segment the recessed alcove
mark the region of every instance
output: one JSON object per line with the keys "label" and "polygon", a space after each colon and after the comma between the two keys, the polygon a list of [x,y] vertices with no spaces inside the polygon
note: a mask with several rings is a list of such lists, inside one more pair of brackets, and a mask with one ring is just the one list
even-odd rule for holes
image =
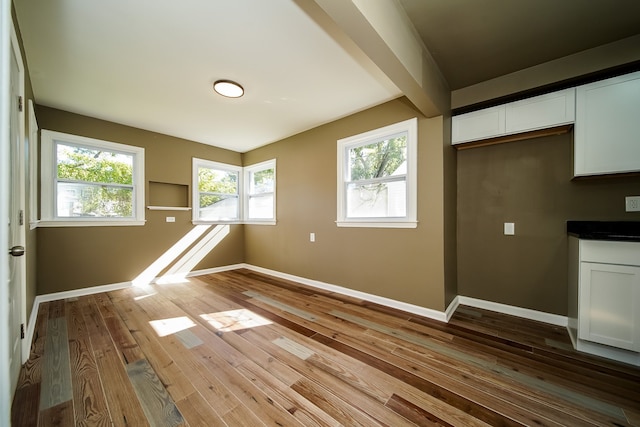
{"label": "recessed alcove", "polygon": [[189,210],[189,185],[161,182],[153,181],[149,181],[149,202],[148,209],[153,210]]}

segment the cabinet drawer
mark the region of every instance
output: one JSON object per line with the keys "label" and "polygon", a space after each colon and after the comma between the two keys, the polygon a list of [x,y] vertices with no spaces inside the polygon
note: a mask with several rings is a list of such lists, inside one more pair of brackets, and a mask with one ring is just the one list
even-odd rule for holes
{"label": "cabinet drawer", "polygon": [[635,266],[640,266],[640,242],[626,242],[608,241],[586,240],[580,240],[580,255],[581,261],[588,262]]}

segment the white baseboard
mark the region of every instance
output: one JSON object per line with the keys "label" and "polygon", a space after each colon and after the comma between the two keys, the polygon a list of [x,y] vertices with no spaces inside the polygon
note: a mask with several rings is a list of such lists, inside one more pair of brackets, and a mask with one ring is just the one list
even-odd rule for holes
{"label": "white baseboard", "polygon": [[488,310],[510,315],[563,327],[567,327],[568,323],[568,318],[564,316],[513,306],[464,296],[459,296],[457,297],[459,305],[465,305]]}
{"label": "white baseboard", "polygon": [[[566,327],[568,323],[567,317],[468,297],[462,296],[456,296],[444,312],[400,301],[323,282],[244,263],[193,271],[189,273],[185,277],[194,277],[202,275],[211,274],[243,268],[328,291],[368,301],[410,313],[443,322],[449,322],[459,305],[466,305],[560,326]],[[27,344],[25,348],[30,349],[33,337],[35,323],[40,303],[118,290],[132,286],[132,282],[124,282],[114,284],[104,285],[36,296],[31,313],[25,338]],[[28,349],[23,356],[24,362],[29,355]],[[154,283],[162,278],[156,278]]]}
{"label": "white baseboard", "polygon": [[27,327],[26,335],[23,341],[22,361],[24,364],[30,355],[30,350],[33,338],[34,330],[40,303],[64,299],[77,297],[99,293],[112,291],[126,288],[132,286],[131,282],[121,282],[121,283],[102,285],[91,287],[40,295],[35,297]]}
{"label": "white baseboard", "polygon": [[[126,288],[132,286],[132,281],[103,285],[53,293],[40,295],[35,297],[24,340],[23,339],[22,363],[25,363],[30,355],[30,349],[32,344],[34,331],[38,310],[41,303],[64,299],[73,298],[99,293],[112,291]],[[189,272],[185,277],[193,277],[201,275],[212,274],[242,268],[246,265],[243,264],[235,264],[226,266],[206,269]],[[158,277],[151,282],[154,283],[162,278]]]}
{"label": "white baseboard", "polygon": [[640,353],[617,348],[588,341],[577,338],[575,344],[575,348],[579,351],[606,358],[629,364],[636,366],[640,366]]}
{"label": "white baseboard", "polygon": [[243,263],[239,264],[235,264],[219,267],[211,268],[200,270],[193,271],[187,274],[186,277],[192,277],[209,274],[213,274],[221,272],[234,270],[242,268],[246,268],[246,264]]}
{"label": "white baseboard", "polygon": [[446,312],[439,311],[392,299],[347,288],[340,286],[289,274],[245,263],[244,268],[265,274],[296,282],[313,287],[372,302],[414,314],[444,322],[448,322],[457,305],[455,298],[449,306]]}

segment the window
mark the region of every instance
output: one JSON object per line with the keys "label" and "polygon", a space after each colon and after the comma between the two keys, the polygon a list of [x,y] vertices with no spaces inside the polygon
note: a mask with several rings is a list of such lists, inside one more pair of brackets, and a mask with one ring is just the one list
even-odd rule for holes
{"label": "window", "polygon": [[245,222],[269,222],[273,223],[275,220],[275,199],[276,177],[276,162],[274,159],[254,165],[250,166],[244,168],[245,181],[246,185],[245,192]]}
{"label": "window", "polygon": [[240,192],[241,184],[241,167],[193,158],[193,186],[194,190],[193,195],[194,204],[193,217],[193,222],[236,222],[241,220]]}
{"label": "window", "polygon": [[144,225],[144,148],[125,145],[52,131],[43,130],[41,135],[42,155],[41,188],[42,188],[41,219],[40,226]]}
{"label": "window", "polygon": [[193,163],[193,198],[194,202],[193,217],[193,223],[229,222],[264,224],[275,224],[276,160],[270,160],[244,168],[232,165],[194,158]]}
{"label": "window", "polygon": [[338,178],[337,225],[345,227],[392,227],[413,228],[417,226],[416,206],[417,202],[417,119],[415,118],[365,133],[338,140]]}

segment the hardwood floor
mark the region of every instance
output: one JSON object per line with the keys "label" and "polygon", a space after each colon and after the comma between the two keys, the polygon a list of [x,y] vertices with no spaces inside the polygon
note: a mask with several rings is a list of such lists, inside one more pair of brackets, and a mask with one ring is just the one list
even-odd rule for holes
{"label": "hardwood floor", "polygon": [[460,307],[448,325],[368,302],[303,286],[246,270],[238,270],[189,279],[191,283],[148,286],[41,304],[30,358],[22,370],[12,410],[13,426],[110,426],[252,426],[413,426],[540,425],[557,426],[597,425],[602,426],[640,425],[640,369],[574,352],[565,329],[468,307]]}

